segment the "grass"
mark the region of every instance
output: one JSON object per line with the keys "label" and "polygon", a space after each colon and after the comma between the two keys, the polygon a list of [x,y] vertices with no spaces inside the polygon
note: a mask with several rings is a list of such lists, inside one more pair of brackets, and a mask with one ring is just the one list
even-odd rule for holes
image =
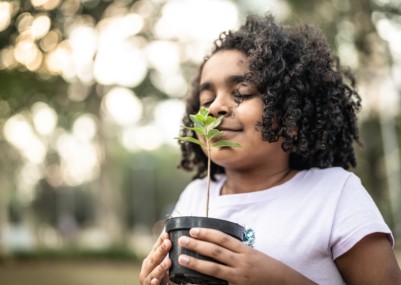
{"label": "grass", "polygon": [[83,285],[139,285],[138,277],[141,265],[137,262],[123,261],[87,260],[45,260],[3,261],[0,265],[0,284],[5,285]]}

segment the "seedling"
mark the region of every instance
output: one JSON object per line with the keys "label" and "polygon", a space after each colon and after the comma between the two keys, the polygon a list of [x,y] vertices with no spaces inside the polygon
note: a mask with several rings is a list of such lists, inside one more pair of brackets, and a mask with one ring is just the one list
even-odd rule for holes
{"label": "seedling", "polygon": [[[218,130],[217,127],[222,123],[223,117],[222,115],[217,118],[209,115],[208,110],[202,107],[197,114],[191,114],[190,118],[193,123],[193,127],[188,127],[184,126],[183,128],[185,128],[195,132],[199,136],[204,140],[202,141],[193,137],[178,137],[177,139],[181,141],[188,141],[192,143],[198,144],[206,150],[208,159],[207,164],[207,188],[206,211],[206,217],[208,217],[209,209],[210,188],[211,174],[211,150],[214,146],[215,148],[228,147],[241,147],[241,145],[237,143],[226,140],[219,140],[217,136],[222,135],[223,131]],[[213,138],[215,138],[213,142],[212,141]]]}

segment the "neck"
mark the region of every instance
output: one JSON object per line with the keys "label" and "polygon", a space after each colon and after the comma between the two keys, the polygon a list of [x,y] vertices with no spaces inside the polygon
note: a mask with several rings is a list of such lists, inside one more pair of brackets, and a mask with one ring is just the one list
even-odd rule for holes
{"label": "neck", "polygon": [[292,178],[298,171],[292,170],[287,166],[279,168],[275,169],[271,169],[268,171],[264,171],[248,173],[244,173],[243,171],[231,171],[226,169],[226,173],[227,179],[221,191],[222,195],[230,194],[243,193],[254,192],[268,189],[277,186],[286,182]]}

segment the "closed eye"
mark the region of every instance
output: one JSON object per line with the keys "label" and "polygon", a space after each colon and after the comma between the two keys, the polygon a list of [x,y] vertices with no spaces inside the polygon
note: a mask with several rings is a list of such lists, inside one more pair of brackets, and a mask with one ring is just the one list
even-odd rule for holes
{"label": "closed eye", "polygon": [[214,100],[208,100],[210,101],[202,102],[201,101],[200,106],[203,107],[207,108],[208,107],[212,104]]}
{"label": "closed eye", "polygon": [[215,99],[215,94],[212,89],[212,85],[210,84],[202,84],[201,87],[199,94],[199,102],[201,107],[205,107],[205,108],[212,104]]}
{"label": "closed eye", "polygon": [[239,90],[239,88],[238,88],[234,90],[234,95],[233,93],[234,101],[237,105],[238,104],[242,103],[244,100],[252,98],[253,96],[257,94],[258,93],[244,93]]}
{"label": "closed eye", "polygon": [[200,105],[205,108],[211,105],[215,99],[215,96],[211,93],[213,92],[204,91],[200,96]]}

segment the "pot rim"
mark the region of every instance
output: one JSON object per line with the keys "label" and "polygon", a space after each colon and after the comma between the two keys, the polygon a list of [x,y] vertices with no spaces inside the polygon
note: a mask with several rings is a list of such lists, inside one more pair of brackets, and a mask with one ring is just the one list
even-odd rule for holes
{"label": "pot rim", "polygon": [[243,241],[243,235],[245,231],[244,227],[236,223],[226,220],[216,218],[197,216],[180,216],[168,218],[165,222],[165,231],[169,232],[177,230],[188,230],[191,228],[209,228],[219,230],[232,236]]}

